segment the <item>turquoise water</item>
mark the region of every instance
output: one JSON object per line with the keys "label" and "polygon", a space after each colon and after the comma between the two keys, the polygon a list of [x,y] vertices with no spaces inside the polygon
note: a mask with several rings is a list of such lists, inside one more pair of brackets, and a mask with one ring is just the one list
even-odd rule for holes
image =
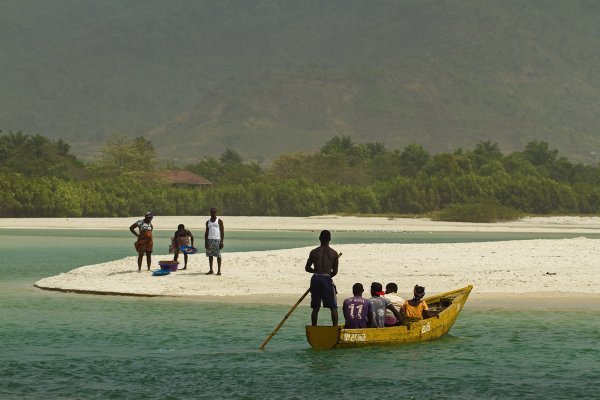
{"label": "turquoise water", "polygon": [[[0,399],[127,399],[258,398],[299,399],[321,396],[336,398],[387,396],[401,399],[432,398],[439,399],[522,398],[570,399],[595,397],[600,377],[600,310],[575,312],[511,311],[500,309],[470,309],[467,305],[450,334],[435,342],[396,347],[380,347],[322,352],[313,351],[306,342],[303,327],[310,317],[306,304],[300,306],[263,352],[256,349],[288,311],[290,306],[271,305],[234,305],[196,302],[188,299],[93,296],[42,291],[31,287],[36,280],[81,266],[132,255],[132,236],[125,232],[101,231],[58,231],[0,230],[0,327]],[[335,233],[335,243],[380,242],[445,242],[570,237],[565,235],[435,234],[413,233],[397,234]],[[228,234],[228,252],[316,245],[314,232],[247,232]],[[166,246],[168,233],[158,234]]]}

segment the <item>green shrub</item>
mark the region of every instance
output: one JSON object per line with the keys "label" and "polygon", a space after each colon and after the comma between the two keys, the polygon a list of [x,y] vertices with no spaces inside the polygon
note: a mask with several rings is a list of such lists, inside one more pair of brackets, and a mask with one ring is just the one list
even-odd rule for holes
{"label": "green shrub", "polygon": [[519,218],[523,215],[517,210],[499,203],[493,200],[472,200],[463,204],[454,204],[435,213],[433,217],[434,220],[445,221],[466,222],[487,223],[514,220]]}

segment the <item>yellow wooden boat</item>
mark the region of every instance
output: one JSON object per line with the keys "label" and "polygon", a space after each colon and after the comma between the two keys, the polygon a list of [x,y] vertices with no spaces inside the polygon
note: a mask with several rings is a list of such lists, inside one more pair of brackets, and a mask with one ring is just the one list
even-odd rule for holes
{"label": "yellow wooden boat", "polygon": [[344,329],[343,325],[339,326],[306,326],[306,334],[308,342],[314,349],[323,350],[335,348],[345,348],[372,345],[388,345],[412,343],[434,340],[440,338],[450,330],[463,307],[473,287],[470,285],[463,288],[431,296],[424,299],[429,307],[430,317],[420,321],[407,323],[407,325],[393,327],[356,329]]}

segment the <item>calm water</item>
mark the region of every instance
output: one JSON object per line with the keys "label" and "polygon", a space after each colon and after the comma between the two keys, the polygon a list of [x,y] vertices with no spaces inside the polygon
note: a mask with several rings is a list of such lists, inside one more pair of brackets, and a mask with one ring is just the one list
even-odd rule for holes
{"label": "calm water", "polygon": [[[258,398],[299,399],[321,396],[336,398],[392,397],[402,399],[433,398],[437,399],[596,398],[600,377],[600,310],[581,312],[558,312],[469,309],[468,304],[449,335],[438,341],[415,345],[318,352],[311,350],[305,340],[303,326],[309,319],[309,310],[305,304],[297,309],[263,352],[256,349],[288,311],[290,306],[206,304],[182,299],[91,296],[42,291],[31,287],[36,280],[81,266],[132,255],[132,237],[126,232],[0,230],[0,334],[0,398],[115,399]],[[335,243],[380,242],[444,242],[571,237],[567,235],[445,234],[410,233],[399,234],[335,233]],[[268,232],[254,233],[229,233],[227,242],[229,251],[284,248],[315,245],[315,233]],[[168,232],[158,234],[166,247]]]}

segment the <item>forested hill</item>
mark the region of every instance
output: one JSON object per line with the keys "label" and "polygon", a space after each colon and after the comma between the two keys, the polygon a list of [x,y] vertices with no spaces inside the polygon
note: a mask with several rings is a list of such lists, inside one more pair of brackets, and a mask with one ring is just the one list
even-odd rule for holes
{"label": "forested hill", "polygon": [[247,159],[271,159],[282,151],[315,150],[333,135],[349,135],[356,141],[381,142],[395,149],[417,142],[433,153],[471,147],[482,139],[498,143],[504,152],[519,150],[530,140],[544,140],[574,161],[594,162],[592,152],[600,152],[600,117],[595,105],[600,104],[600,2],[588,0],[523,2],[506,0],[290,1],[253,0],[183,1],[58,0],[50,2],[30,0],[3,0],[0,5],[0,129],[36,133],[68,140],[77,154],[85,158],[90,149],[114,132],[145,137],[155,143],[163,157],[190,162],[209,154],[220,154],[227,147],[237,150]]}

